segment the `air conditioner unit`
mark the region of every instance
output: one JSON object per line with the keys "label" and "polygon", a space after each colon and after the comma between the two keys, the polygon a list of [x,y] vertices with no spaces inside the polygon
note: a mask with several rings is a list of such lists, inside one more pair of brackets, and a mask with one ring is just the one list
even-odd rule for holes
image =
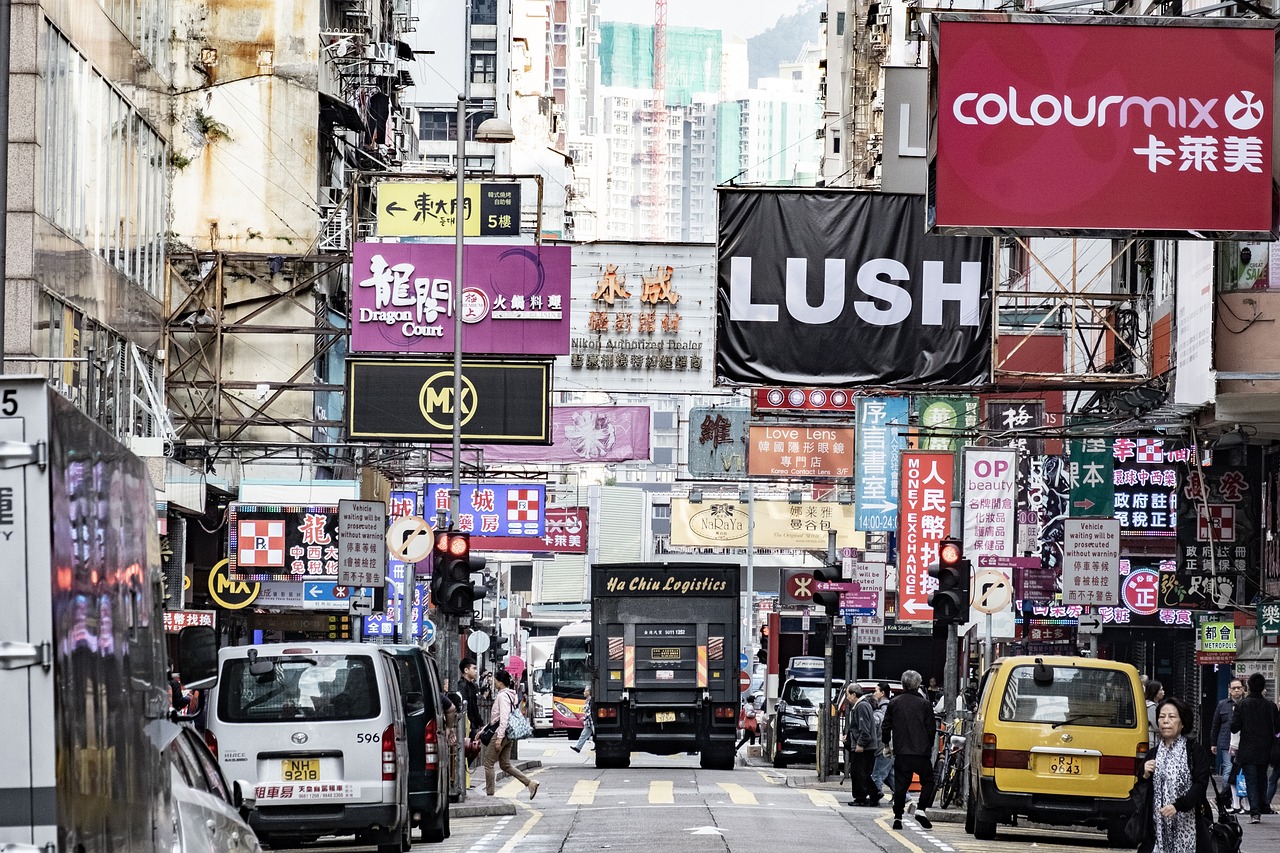
{"label": "air conditioner unit", "polygon": [[396,46],[390,43],[380,42],[367,45],[365,49],[365,58],[370,61],[395,64],[397,57]]}
{"label": "air conditioner unit", "polygon": [[884,37],[881,32],[873,30],[869,35],[869,42],[872,47],[882,47],[884,43]]}
{"label": "air conditioner unit", "polygon": [[891,12],[887,11],[878,13],[877,18],[877,24],[882,27],[888,27],[891,20]]}

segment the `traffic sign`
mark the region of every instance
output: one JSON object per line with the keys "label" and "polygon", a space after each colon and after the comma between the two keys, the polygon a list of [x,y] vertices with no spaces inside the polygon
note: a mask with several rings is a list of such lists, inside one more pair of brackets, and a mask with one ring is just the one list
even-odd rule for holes
{"label": "traffic sign", "polygon": [[1102,631],[1102,617],[1096,614],[1081,614],[1078,618],[1078,632],[1082,634],[1100,634]]}
{"label": "traffic sign", "polygon": [[405,563],[416,563],[426,558],[431,552],[434,541],[433,531],[427,521],[417,516],[404,516],[397,519],[389,528],[386,537],[388,548],[392,556]]}
{"label": "traffic sign", "polygon": [[482,631],[474,631],[467,636],[467,649],[480,655],[489,649],[491,642],[489,635]]}
{"label": "traffic sign", "polygon": [[372,614],[373,610],[373,596],[363,590],[359,590],[348,598],[350,615],[363,616],[367,616]]}
{"label": "traffic sign", "polygon": [[421,641],[424,646],[428,646],[432,645],[435,639],[436,631],[436,625],[428,619],[423,621],[421,628]]}
{"label": "traffic sign", "polygon": [[815,582],[811,571],[800,569],[783,569],[782,574],[782,579],[780,603],[783,607],[811,605]]}
{"label": "traffic sign", "polygon": [[748,654],[745,652],[740,652],[740,670],[747,670],[749,666],[750,662]]}
{"label": "traffic sign", "polygon": [[876,658],[876,649],[872,648],[865,648],[861,650],[861,658],[865,661],[874,661]]}
{"label": "traffic sign", "polygon": [[751,676],[745,669],[740,672],[740,693],[744,693],[749,689],[751,682]]}
{"label": "traffic sign", "polygon": [[1008,608],[1012,601],[1012,593],[1006,574],[996,569],[983,569],[975,573],[973,580],[973,592],[972,607],[982,613],[995,614]]}

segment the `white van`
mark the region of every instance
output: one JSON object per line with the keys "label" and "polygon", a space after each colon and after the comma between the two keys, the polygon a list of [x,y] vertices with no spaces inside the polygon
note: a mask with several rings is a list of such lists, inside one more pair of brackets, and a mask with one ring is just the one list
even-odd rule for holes
{"label": "white van", "polygon": [[356,835],[356,844],[377,844],[379,853],[399,853],[410,850],[406,732],[394,662],[378,645],[344,642],[305,642],[231,647],[220,650],[217,684],[211,692],[206,737],[227,778],[240,781],[247,797],[253,797],[249,821],[262,842],[274,847],[293,846],[327,835]]}

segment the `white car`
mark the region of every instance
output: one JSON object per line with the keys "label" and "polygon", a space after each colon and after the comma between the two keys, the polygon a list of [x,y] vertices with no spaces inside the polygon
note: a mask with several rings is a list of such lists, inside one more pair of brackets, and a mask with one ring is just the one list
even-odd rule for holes
{"label": "white car", "polygon": [[212,755],[197,732],[189,725],[175,726],[175,735],[166,748],[171,774],[171,785],[177,827],[174,853],[258,853],[261,849],[258,839],[239,811],[241,798],[239,792],[228,784]]}

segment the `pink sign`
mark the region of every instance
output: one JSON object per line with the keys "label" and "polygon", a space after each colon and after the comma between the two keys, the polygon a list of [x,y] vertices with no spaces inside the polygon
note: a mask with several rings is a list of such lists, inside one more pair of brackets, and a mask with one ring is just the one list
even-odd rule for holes
{"label": "pink sign", "polygon": [[556,406],[552,415],[552,443],[550,447],[544,446],[491,445],[484,448],[485,461],[491,463],[610,463],[650,459],[650,409],[646,406]]}
{"label": "pink sign", "polygon": [[903,620],[930,621],[934,612],[928,605],[929,594],[936,586],[936,580],[927,574],[927,567],[937,560],[938,543],[950,533],[951,502],[954,488],[954,456],[948,452],[904,452],[902,456],[899,523],[898,584],[898,619]]}
{"label": "pink sign", "polygon": [[[462,301],[463,352],[468,354],[561,355],[569,353],[571,261],[569,246],[476,244],[465,246]],[[454,346],[454,297],[456,257],[453,244],[395,243],[357,243],[353,252],[352,317],[352,352],[452,354]]]}
{"label": "pink sign", "polygon": [[931,145],[931,213],[938,230],[1106,235],[1139,231],[1214,232],[1216,236],[1275,235],[1272,148],[1276,36],[1271,21],[1140,19],[1122,17],[1056,19],[939,13],[935,18],[931,88],[937,145]]}

